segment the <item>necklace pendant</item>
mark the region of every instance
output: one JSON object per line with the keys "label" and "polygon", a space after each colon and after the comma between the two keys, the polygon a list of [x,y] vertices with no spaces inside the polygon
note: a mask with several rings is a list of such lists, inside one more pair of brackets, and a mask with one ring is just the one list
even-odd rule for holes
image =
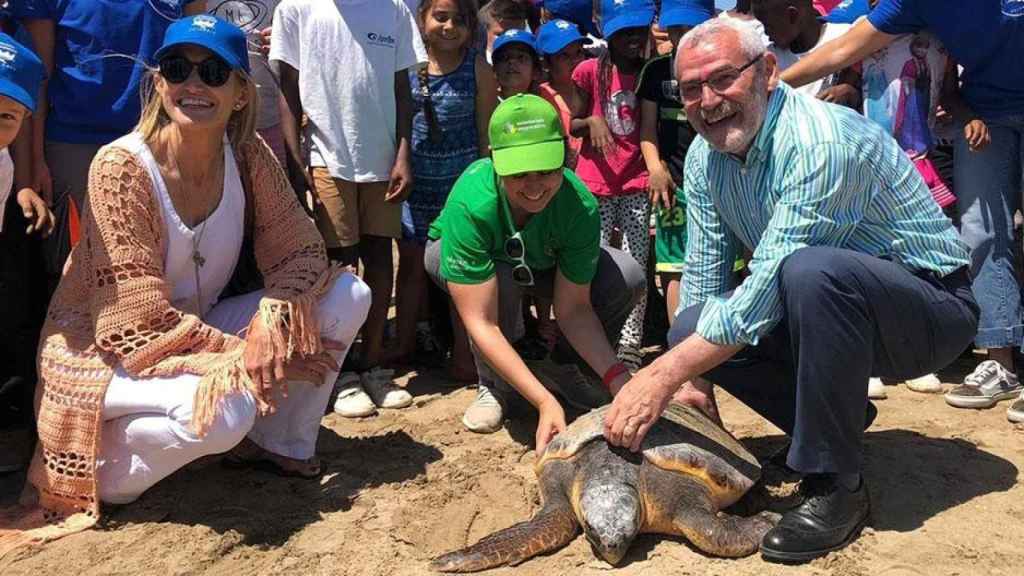
{"label": "necklace pendant", "polygon": [[203,267],[205,264],[205,259],[198,250],[194,250],[192,254],[192,259],[195,264],[199,267]]}

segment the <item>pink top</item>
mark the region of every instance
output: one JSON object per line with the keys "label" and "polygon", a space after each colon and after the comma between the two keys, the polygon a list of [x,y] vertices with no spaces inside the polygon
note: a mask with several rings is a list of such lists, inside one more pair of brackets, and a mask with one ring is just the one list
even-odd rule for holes
{"label": "pink top", "polygon": [[582,145],[582,139],[570,135],[571,126],[571,109],[563,96],[556,91],[548,82],[539,85],[538,94],[553,105],[559,113],[568,146],[567,148],[566,165],[571,169],[575,169],[580,149]]}
{"label": "pink top", "polygon": [[631,194],[646,191],[648,175],[640,149],[640,106],[636,93],[637,75],[623,74],[613,67],[607,94],[599,94],[600,84],[598,80],[598,59],[588,59],[578,65],[573,72],[573,80],[578,89],[589,95],[591,106],[590,115],[603,117],[607,123],[615,144],[614,148],[604,156],[592,147],[589,138],[584,138],[575,172],[595,196],[610,196]]}

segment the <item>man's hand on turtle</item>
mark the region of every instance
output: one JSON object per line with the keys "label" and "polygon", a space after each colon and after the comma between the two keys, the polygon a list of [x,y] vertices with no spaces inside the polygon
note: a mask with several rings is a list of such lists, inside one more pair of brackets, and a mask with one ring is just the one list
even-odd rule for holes
{"label": "man's hand on turtle", "polygon": [[539,457],[543,453],[547,445],[555,435],[565,430],[566,426],[564,410],[559,403],[552,395],[538,407],[539,413],[539,419],[535,437],[536,453]]}
{"label": "man's hand on turtle", "polygon": [[628,448],[634,452],[638,451],[646,434],[663,413],[674,391],[671,387],[651,377],[649,370],[641,370],[629,380],[615,396],[612,405],[605,418],[605,437],[610,444]]}

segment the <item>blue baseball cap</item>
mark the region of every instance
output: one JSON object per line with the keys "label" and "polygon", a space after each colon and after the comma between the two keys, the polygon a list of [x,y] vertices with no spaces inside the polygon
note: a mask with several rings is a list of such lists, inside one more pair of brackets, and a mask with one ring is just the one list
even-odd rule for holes
{"label": "blue baseball cap", "polygon": [[250,72],[246,35],[240,28],[225,20],[209,15],[203,14],[180,19],[169,26],[165,34],[163,45],[156,52],[155,59],[159,61],[174,48],[186,45],[193,45],[208,49],[227,63],[232,69]]}
{"label": "blue baseball cap", "polygon": [[679,26],[696,26],[714,17],[715,11],[715,0],[662,0],[661,11],[658,25],[663,29]]}
{"label": "blue baseball cap", "polygon": [[554,18],[566,20],[579,26],[583,33],[594,35],[598,34],[593,19],[593,5],[592,0],[543,0],[543,6]]}
{"label": "blue baseball cap", "polygon": [[495,38],[492,47],[492,55],[497,53],[503,47],[513,44],[521,44],[526,46],[536,55],[537,49],[534,36],[525,30],[519,29],[510,29]]}
{"label": "blue baseball cap", "polygon": [[601,27],[604,37],[609,39],[617,32],[625,28],[648,27],[652,24],[655,14],[655,7],[652,0],[601,0]]}
{"label": "blue baseball cap", "polygon": [[550,55],[556,54],[572,43],[578,41],[588,44],[592,42],[590,39],[581,35],[576,25],[566,20],[558,19],[547,22],[540,27],[537,34],[536,44],[541,54]]}
{"label": "blue baseball cap", "polygon": [[845,0],[839,4],[825,16],[821,19],[826,22],[833,23],[853,23],[859,18],[868,14],[871,10],[868,0]]}
{"label": "blue baseball cap", "polygon": [[36,54],[6,34],[0,33],[0,95],[8,97],[23,105],[31,112],[35,112],[39,89],[44,77],[44,66]]}

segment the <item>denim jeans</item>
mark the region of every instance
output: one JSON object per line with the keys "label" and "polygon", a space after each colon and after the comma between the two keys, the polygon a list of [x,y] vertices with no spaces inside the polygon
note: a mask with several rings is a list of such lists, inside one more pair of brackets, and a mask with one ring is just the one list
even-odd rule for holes
{"label": "denim jeans", "polygon": [[962,239],[971,248],[972,289],[981,311],[978,333],[975,340],[977,346],[988,348],[1020,347],[1024,342],[1024,313],[1022,309],[1021,286],[1015,267],[1017,248],[1014,244],[1014,213],[1021,208],[1021,197],[1024,192],[1024,114],[987,121],[991,134],[991,142],[983,151],[971,152],[961,133],[955,144],[954,169],[954,188],[958,196]]}

